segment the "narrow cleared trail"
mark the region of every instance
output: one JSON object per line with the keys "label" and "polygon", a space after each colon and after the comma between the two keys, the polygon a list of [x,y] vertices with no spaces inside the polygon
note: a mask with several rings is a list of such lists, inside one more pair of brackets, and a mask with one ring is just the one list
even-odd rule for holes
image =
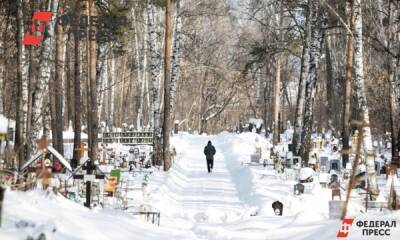
{"label": "narrow cleared trail", "polygon": [[[174,167],[168,175],[164,184],[161,188],[163,194],[158,196],[159,208],[171,216],[176,217],[178,211],[185,212],[180,215],[184,218],[189,219],[194,223],[204,222],[205,223],[224,223],[239,218],[245,208],[239,197],[239,194],[234,183],[232,174],[228,169],[229,160],[223,153],[216,140],[211,137],[198,136],[194,137],[190,136],[185,139],[187,141],[180,143],[175,143],[178,153]],[[203,151],[208,140],[212,141],[217,150],[215,157],[213,172],[208,174],[205,157]]]}

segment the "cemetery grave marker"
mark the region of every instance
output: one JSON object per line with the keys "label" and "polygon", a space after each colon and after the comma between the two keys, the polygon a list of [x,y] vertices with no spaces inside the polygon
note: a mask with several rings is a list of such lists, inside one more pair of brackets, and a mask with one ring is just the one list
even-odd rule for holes
{"label": "cemetery grave marker", "polygon": [[274,211],[275,215],[280,216],[282,216],[283,212],[283,203],[280,202],[280,201],[276,201],[272,203],[272,207]]}
{"label": "cemetery grave marker", "polygon": [[297,184],[295,184],[294,187],[294,193],[295,195],[299,195],[304,194],[304,190],[305,188],[303,184],[299,183]]}
{"label": "cemetery grave marker", "polygon": [[336,159],[334,159],[330,161],[330,170],[334,170],[338,172],[342,171],[341,170],[341,167],[340,160]]}
{"label": "cemetery grave marker", "polygon": [[328,165],[329,158],[325,156],[321,156],[320,159],[320,165],[321,169],[327,169]]}

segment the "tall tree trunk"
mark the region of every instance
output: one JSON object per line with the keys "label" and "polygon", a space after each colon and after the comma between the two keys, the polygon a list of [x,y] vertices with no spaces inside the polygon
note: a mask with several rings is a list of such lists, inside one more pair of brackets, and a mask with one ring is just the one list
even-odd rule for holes
{"label": "tall tree trunk", "polygon": [[[135,49],[135,57],[137,68],[137,78],[139,82],[139,94],[140,94],[139,98],[135,98],[134,100],[140,102],[138,103],[135,102],[138,107],[137,109],[136,122],[136,128],[139,129],[141,128],[142,109],[143,105],[144,89],[144,79],[141,77],[145,76],[141,74],[143,70],[145,71],[142,64],[141,65],[139,50],[139,34],[138,36],[139,24],[134,9],[132,9],[132,17],[134,20],[133,29],[134,27],[134,44],[133,48]],[[146,50],[144,50],[142,55],[147,55]],[[144,36],[146,36],[146,32],[145,31]],[[136,110],[135,106],[133,109]],[[146,44],[145,42],[144,47]]]}
{"label": "tall tree trunk", "polygon": [[306,79],[308,78],[308,74],[310,58],[310,52],[311,30],[311,9],[307,7],[306,12],[306,19],[304,35],[303,40],[303,46],[301,62],[300,78],[299,81],[297,98],[296,105],[294,125],[294,130],[293,137],[292,141],[294,154],[299,155],[300,151],[301,141],[302,143],[302,135],[304,112],[304,104],[306,84]]}
{"label": "tall tree trunk", "polygon": [[279,125],[280,107],[280,102],[281,82],[281,55],[280,53],[276,56],[277,58],[275,64],[275,72],[274,93],[274,103],[273,124],[274,130],[273,137],[273,144],[276,145],[279,143],[280,133]]}
{"label": "tall tree trunk", "polygon": [[50,95],[46,95],[44,101],[45,101],[44,104],[42,111],[43,112],[43,116],[41,120],[44,122],[42,123],[43,129],[43,134],[42,136],[47,139],[51,136],[48,135],[50,134],[51,126],[51,115],[50,111],[51,99]]}
{"label": "tall tree trunk", "polygon": [[342,162],[344,168],[346,165],[349,161],[350,145],[349,147],[350,127],[351,109],[352,87],[353,61],[354,49],[354,35],[353,37],[355,20],[354,11],[354,0],[350,0],[349,7],[350,14],[349,18],[350,28],[351,33],[348,33],[347,41],[346,66],[346,75],[344,89],[345,92],[343,102],[342,125],[342,145],[343,143],[342,152]]}
{"label": "tall tree trunk", "polygon": [[326,125],[325,125],[327,129],[331,129],[333,128],[333,124],[334,114],[334,96],[335,90],[333,66],[331,52],[331,38],[330,33],[326,34],[325,44],[326,66],[326,98],[327,102],[326,107]]}
{"label": "tall tree trunk", "polygon": [[17,73],[17,80],[18,86],[16,120],[16,129],[15,150],[18,154],[18,159],[19,167],[21,167],[25,160],[27,156],[25,156],[25,146],[26,124],[27,110],[28,88],[27,69],[27,65],[25,48],[22,43],[23,35],[24,31],[23,12],[23,0],[18,0],[17,5],[17,51],[18,55],[17,62],[18,60]]}
{"label": "tall tree trunk", "polygon": [[[73,75],[72,71],[73,67],[72,55],[71,51],[65,50],[66,74],[66,76],[64,80],[65,92],[64,101],[64,126],[69,127],[73,120],[74,105],[73,88]],[[68,38],[66,45],[69,47],[71,46],[71,33],[70,35],[69,33]]]}
{"label": "tall tree trunk", "polygon": [[74,117],[74,139],[73,154],[73,158],[71,164],[73,168],[77,167],[80,158],[81,130],[81,110],[82,112],[81,103],[81,78],[80,50],[79,28],[80,22],[80,0],[75,0],[75,16],[76,26],[74,26],[74,68],[74,105],[75,110]]}
{"label": "tall tree trunk", "polygon": [[206,84],[208,80],[208,77],[209,73],[207,69],[205,69],[205,72],[203,76],[202,80],[200,84],[200,94],[199,111],[199,115],[198,130],[200,134],[201,134],[207,131],[207,124],[206,117],[207,99],[205,90],[206,88]]}
{"label": "tall tree trunk", "polygon": [[137,118],[137,129],[142,128],[144,122],[144,118],[143,114],[144,110],[144,104],[146,88],[147,80],[147,61],[148,49],[147,45],[148,29],[148,23],[147,25],[148,20],[145,16],[144,19],[144,26],[143,45],[143,49],[144,47],[143,54],[143,59],[142,76],[140,84],[140,97],[139,102],[140,100]]}
{"label": "tall tree trunk", "polygon": [[[62,155],[64,154],[63,139],[63,118],[62,114],[63,94],[63,84],[64,58],[63,30],[62,24],[57,24],[56,27],[56,67],[54,81],[54,95],[52,94],[54,98],[55,122],[54,127],[55,127],[52,131],[53,144],[55,145],[55,149]],[[63,11],[61,6],[59,6],[58,13],[58,19],[62,16]]]}
{"label": "tall tree trunk", "polygon": [[305,100],[304,117],[303,122],[304,124],[302,132],[300,154],[306,165],[308,164],[309,153],[311,149],[312,145],[311,141],[311,137],[313,125],[313,115],[314,105],[316,94],[317,78],[317,74],[318,64],[320,56],[320,51],[322,39],[322,29],[319,11],[320,6],[319,0],[309,0],[309,5],[311,13],[311,22],[312,26],[311,31],[310,54],[308,74],[306,80]]}
{"label": "tall tree trunk", "polygon": [[174,29],[174,36],[173,49],[172,60],[171,75],[170,92],[171,96],[170,99],[170,105],[171,113],[174,112],[175,101],[178,81],[180,64],[180,54],[181,56],[183,37],[181,31],[182,25],[180,0],[179,0],[177,1],[176,2],[176,15]]}
{"label": "tall tree trunk", "polygon": [[[363,59],[363,54],[362,17],[362,5],[361,7],[362,0],[355,0],[355,12],[354,45],[354,58],[355,78],[355,82],[357,89],[357,98],[359,106],[361,113],[362,119],[365,125],[363,132],[363,140],[364,148],[366,151],[367,179],[370,192],[378,195],[379,191],[376,179],[375,166],[375,160],[373,148],[370,124],[368,104],[367,103],[365,80],[364,76]],[[374,194],[373,198],[375,199],[378,196]]]}
{"label": "tall tree trunk", "polygon": [[41,127],[40,121],[41,111],[45,102],[46,94],[45,90],[49,83],[51,75],[51,71],[52,55],[54,51],[55,44],[54,40],[55,32],[56,14],[58,7],[59,0],[52,0],[47,10],[53,13],[50,23],[46,26],[46,30],[47,34],[42,44],[42,50],[40,58],[39,69],[39,74],[38,81],[35,88],[33,97],[32,102],[32,111],[31,128],[31,132],[29,141],[34,150],[36,149],[36,145],[35,140],[39,138]]}
{"label": "tall tree trunk", "polygon": [[[96,47],[96,41],[89,41],[89,60],[88,66],[89,86],[90,88],[88,89],[90,97],[88,105],[90,109],[88,113],[88,120],[89,139],[90,137],[89,146],[89,158],[93,161],[97,160],[98,138],[98,108],[97,95],[96,68],[97,64]],[[96,15],[95,5],[93,0],[89,0],[89,17]]]}
{"label": "tall tree trunk", "polygon": [[[398,59],[394,58],[388,52],[387,57],[387,68],[389,79],[389,103],[390,115],[391,137],[392,155],[391,164],[397,167],[400,166],[399,152],[398,145],[398,129],[399,127],[397,121],[397,110],[399,106],[399,102],[397,100],[397,96],[399,89],[397,89],[396,83],[399,77],[397,72],[398,68]],[[393,15],[396,17],[392,8],[393,8],[392,1],[389,1],[388,14],[388,18],[387,41],[387,49],[390,51],[392,47],[392,41],[399,41],[398,27],[397,24],[393,27]],[[393,31],[395,34],[395,38],[393,39]],[[382,29],[384,24],[381,24]],[[400,51],[397,52],[400,53]]]}
{"label": "tall tree trunk", "polygon": [[156,45],[157,37],[156,28],[154,24],[155,18],[155,12],[154,7],[148,0],[147,5],[148,24],[149,34],[149,46],[151,58],[151,73],[152,85],[151,92],[152,90],[151,109],[151,126],[153,130],[154,143],[153,156],[153,163],[160,166],[162,163],[162,143],[160,123],[160,98],[159,89],[158,72],[159,74],[158,61],[159,55],[157,52]]}
{"label": "tall tree trunk", "polygon": [[171,5],[171,0],[165,0],[166,5],[165,16],[166,20],[165,33],[165,42],[164,46],[165,50],[164,59],[164,105],[163,130],[163,153],[164,167],[164,171],[168,171],[171,166],[171,161],[169,151],[170,139],[171,121],[170,123],[171,115],[170,92],[171,82],[171,58],[172,36]]}
{"label": "tall tree trunk", "polygon": [[107,61],[108,49],[108,45],[104,44],[98,47],[98,63],[96,67],[97,87],[96,91],[98,96],[99,96],[97,104],[100,109],[98,109],[98,122],[102,122],[102,117],[104,114],[104,103],[105,93],[104,89],[106,88],[108,72],[108,65]]}
{"label": "tall tree trunk", "polygon": [[[275,63],[275,71],[274,94],[274,101],[273,124],[274,129],[273,140],[273,144],[276,145],[280,142],[280,127],[281,107],[280,103],[281,97],[281,69],[282,53],[278,52],[276,56]],[[283,24],[283,7],[282,3],[279,10],[280,11],[276,13],[276,23],[279,27],[279,39],[280,41],[284,40],[282,38],[283,34],[281,29]]]}
{"label": "tall tree trunk", "polygon": [[107,119],[106,121],[108,126],[111,128],[114,126],[114,97],[115,85],[114,87],[115,81],[115,63],[116,57],[115,59],[114,54],[112,54],[111,57],[110,67],[110,71],[108,71],[107,100]]}

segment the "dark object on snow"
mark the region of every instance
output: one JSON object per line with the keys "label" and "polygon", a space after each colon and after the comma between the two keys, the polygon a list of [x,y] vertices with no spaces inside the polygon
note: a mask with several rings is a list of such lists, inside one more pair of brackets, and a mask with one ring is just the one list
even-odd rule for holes
{"label": "dark object on snow", "polygon": [[299,183],[295,185],[294,186],[294,193],[295,195],[299,195],[304,194],[304,188],[305,188],[303,184]]}
{"label": "dark object on snow", "polygon": [[283,203],[280,202],[280,201],[276,201],[272,203],[272,207],[274,211],[275,215],[280,216],[282,216],[283,210]]}
{"label": "dark object on snow", "polygon": [[0,228],[2,224],[2,207],[4,198],[4,194],[6,189],[4,188],[0,185]]}
{"label": "dark object on snow", "polygon": [[208,141],[208,143],[206,147],[204,149],[204,153],[206,156],[208,172],[211,172],[212,167],[213,169],[214,155],[216,154],[216,150],[214,146],[212,145],[211,141]]}
{"label": "dark object on snow", "polygon": [[179,123],[175,122],[177,123],[174,123],[174,134],[178,134],[179,130]]}
{"label": "dark object on snow", "polygon": [[250,123],[248,126],[249,133],[250,132],[252,132],[253,126],[254,125]]}
{"label": "dark object on snow", "polygon": [[151,221],[152,224],[160,226],[160,212],[133,212],[133,215],[139,215],[144,216],[146,221],[149,222]]}
{"label": "dark object on snow", "polygon": [[207,158],[207,168],[209,173],[212,171],[213,167],[214,160],[208,160]]}
{"label": "dark object on snow", "polygon": [[243,125],[241,121],[239,123],[239,133],[242,133],[243,131]]}

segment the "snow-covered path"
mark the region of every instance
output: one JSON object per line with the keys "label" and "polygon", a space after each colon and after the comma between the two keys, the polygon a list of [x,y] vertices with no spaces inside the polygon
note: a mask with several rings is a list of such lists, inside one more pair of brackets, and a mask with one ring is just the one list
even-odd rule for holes
{"label": "snow-covered path", "polygon": [[[321,205],[317,202],[311,202],[306,198],[293,201],[292,188],[292,182],[286,182],[276,177],[273,170],[268,170],[261,167],[244,167],[240,163],[247,162],[254,150],[254,140],[257,135],[251,133],[239,135],[224,133],[214,136],[204,136],[184,134],[172,139],[172,143],[176,148],[178,154],[172,169],[161,179],[153,179],[152,205],[162,213],[161,222],[163,227],[192,232],[201,239],[267,239],[276,239],[299,238],[298,234],[302,232],[305,239],[328,224],[319,222],[325,218],[318,213],[313,214],[307,211],[308,207],[316,209]],[[212,173],[207,172],[205,157],[202,151],[208,140],[212,141],[217,151],[214,164],[214,169]],[[278,217],[273,214],[271,203],[278,199],[284,202],[285,206],[284,212],[286,216]],[[297,207],[301,205],[298,211],[306,210],[298,214],[290,208],[292,204]],[[336,230],[325,232],[321,236],[328,234],[333,236]],[[260,139],[263,145],[267,144],[267,139]]]}
{"label": "snow-covered path", "polygon": [[[233,180],[234,177],[228,168],[229,160],[221,149],[218,145],[218,141],[214,137],[196,136],[198,137],[187,136],[184,142],[174,141],[178,154],[173,168],[166,178],[166,182],[159,188],[159,192],[155,194],[153,205],[160,210],[168,219],[175,218],[170,222],[175,222],[177,217],[190,222],[189,226],[192,227],[199,223],[224,223],[236,220],[241,216],[246,209],[240,199],[239,194]],[[216,153],[213,172],[208,174],[203,149],[208,140],[214,141],[218,152]]]}

